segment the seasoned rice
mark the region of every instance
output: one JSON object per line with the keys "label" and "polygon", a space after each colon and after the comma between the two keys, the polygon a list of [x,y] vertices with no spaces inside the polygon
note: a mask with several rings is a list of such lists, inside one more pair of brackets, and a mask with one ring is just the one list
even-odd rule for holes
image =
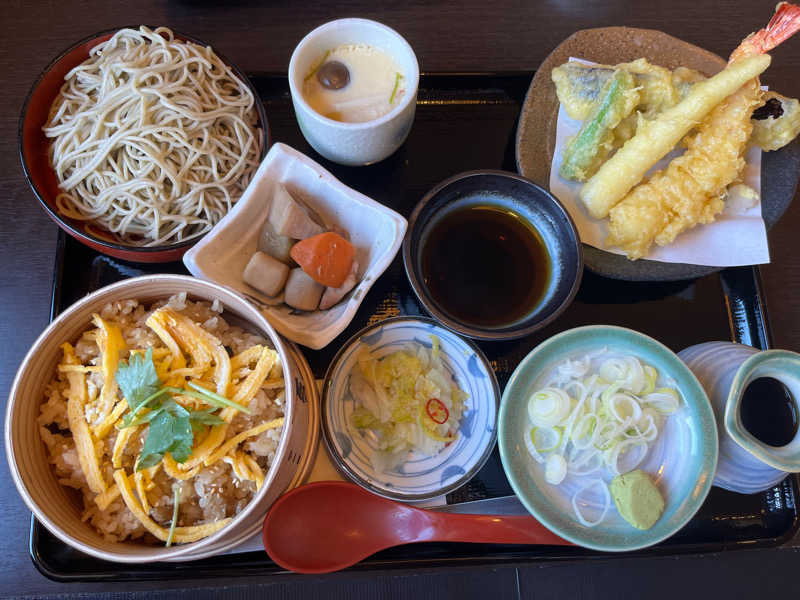
{"label": "seasoned rice", "polygon": [[[90,524],[108,541],[138,540],[148,543],[162,543],[145,528],[118,495],[103,511],[95,502],[96,494],[89,488],[68,423],[67,407],[69,384],[66,373],[58,371],[47,386],[38,420],[40,433],[56,476],[61,484],[80,491],[83,504],[83,519]],[[237,515],[253,498],[257,490],[255,481],[237,476],[231,461],[222,459],[202,469],[193,477],[182,481],[170,477],[163,468],[158,469],[146,494],[150,518],[162,527],[169,528],[172,520],[174,496],[173,485],[180,486],[180,496],[177,526],[185,527],[212,523]],[[256,344],[270,346],[267,340],[228,323],[221,315],[222,307],[219,302],[192,302],[182,293],[147,308],[135,300],[123,300],[106,304],[98,314],[103,320],[118,326],[129,349],[164,348],[164,343],[144,322],[154,310],[164,305],[187,317],[218,338],[232,357]],[[263,384],[247,406],[252,413],[237,412],[227,430],[225,440],[256,426],[284,415],[284,388],[274,382],[282,377],[281,363],[277,360],[266,380],[272,384]],[[266,475],[275,457],[283,428],[279,426],[247,439],[238,448],[251,456]],[[75,343],[75,354],[82,365],[97,365],[101,363],[100,349],[94,335],[95,327],[89,327]],[[104,480],[113,486],[113,468],[111,458],[118,430],[114,426],[104,440],[93,440]],[[125,447],[122,463],[126,473],[132,474],[149,427],[140,427],[138,436],[132,437]],[[103,374],[98,370],[87,374],[86,385],[88,396],[86,420],[91,427],[94,414],[88,408],[102,390]],[[246,372],[233,373],[232,381],[245,377]],[[195,448],[203,434],[195,433]]]}

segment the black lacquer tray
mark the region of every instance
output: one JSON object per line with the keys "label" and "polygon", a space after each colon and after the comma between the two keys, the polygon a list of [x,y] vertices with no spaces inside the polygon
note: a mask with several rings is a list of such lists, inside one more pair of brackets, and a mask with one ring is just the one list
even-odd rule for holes
{"label": "black lacquer tray", "polygon": [[[345,183],[407,216],[421,197],[438,182],[458,172],[482,168],[514,170],[514,140],[518,116],[532,73],[486,74],[422,75],[415,123],[407,142],[392,157],[374,166],[356,168],[338,166],[321,159],[302,138],[293,115],[286,76],[266,75],[251,77],[265,104],[273,139],[288,144],[316,159]],[[586,324],[611,324],[634,328],[658,339],[675,351],[700,342],[731,339],[761,348],[770,347],[770,333],[758,269],[754,267],[731,268],[696,280],[662,283],[617,281],[586,272],[574,303],[550,327],[524,339],[505,342],[479,342],[504,386],[514,368],[533,347],[559,331]],[[788,477],[780,485],[761,493],[747,496],[713,488],[700,511],[685,528],[659,546],[632,554],[643,555],[711,552],[742,547],[776,546],[790,539],[799,527],[797,477]],[[66,546],[32,518],[30,552],[35,566],[48,578],[65,581],[133,580],[274,575],[284,572],[262,551],[209,558],[189,563],[155,563],[147,565],[121,565],[92,558]],[[592,558],[607,555],[572,547],[426,543],[386,550],[358,564],[352,570],[401,569]],[[104,257],[60,233],[52,302],[53,317],[86,293],[124,278],[147,273],[186,271],[182,264],[141,265]],[[350,326],[323,351],[303,350],[316,376],[321,377],[339,346],[363,326],[390,316],[423,313],[407,282],[399,254],[384,275],[374,284]],[[475,479],[447,497],[452,503],[512,494],[496,451]]]}

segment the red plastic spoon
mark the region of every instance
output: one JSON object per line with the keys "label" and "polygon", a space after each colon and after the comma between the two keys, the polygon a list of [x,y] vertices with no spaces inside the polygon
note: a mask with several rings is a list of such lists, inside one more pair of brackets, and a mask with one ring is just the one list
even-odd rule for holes
{"label": "red plastic spoon", "polygon": [[275,562],[286,569],[302,573],[327,573],[348,567],[380,550],[407,543],[429,541],[523,544],[566,545],[570,543],[552,533],[532,517],[459,514],[453,514],[419,509],[375,495],[354,484],[340,481],[329,481],[309,484],[298,488],[281,497],[268,512],[263,526],[263,540],[266,551]]}

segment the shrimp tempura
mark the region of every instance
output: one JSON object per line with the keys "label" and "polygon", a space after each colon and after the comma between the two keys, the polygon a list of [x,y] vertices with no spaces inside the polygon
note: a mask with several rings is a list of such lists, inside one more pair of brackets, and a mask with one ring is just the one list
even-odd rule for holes
{"label": "shrimp tempura", "polygon": [[[723,208],[727,186],[738,179],[745,164],[742,156],[752,130],[751,116],[754,108],[763,103],[762,94],[757,77],[748,82],[716,107],[701,123],[697,134],[688,140],[688,150],[681,156],[671,161],[667,168],[654,174],[648,181],[637,186],[610,211],[608,244],[620,246],[632,260],[645,256],[653,241],[662,246],[671,243],[679,233],[696,225],[710,223]],[[767,27],[747,37],[731,56],[731,61],[766,52],[800,30],[800,7],[781,2]]]}

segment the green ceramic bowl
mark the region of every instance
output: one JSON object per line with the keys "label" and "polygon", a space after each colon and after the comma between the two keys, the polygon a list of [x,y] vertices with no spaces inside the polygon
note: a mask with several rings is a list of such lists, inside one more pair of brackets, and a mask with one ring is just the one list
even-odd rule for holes
{"label": "green ceramic bowl", "polygon": [[[701,385],[685,364],[669,349],[654,339],[630,329],[600,325],[576,328],[554,336],[532,350],[516,369],[504,391],[499,416],[498,443],[505,472],[516,494],[531,514],[557,535],[580,546],[603,551],[629,551],[653,545],[669,537],[685,525],[701,506],[709,491],[716,468],[718,452],[717,430],[711,406]],[[612,503],[605,519],[594,527],[583,526],[576,518],[571,498],[587,479],[601,477],[607,484],[612,478],[604,469],[582,479],[570,474],[560,485],[554,486],[544,481],[544,467],[533,459],[526,448],[523,437],[532,429],[526,412],[529,395],[544,384],[544,379],[553,367],[567,358],[575,358],[604,347],[615,352],[634,355],[659,371],[659,377],[671,378],[683,397],[682,407],[667,419],[644,460],[638,467],[650,475],[665,498],[665,509],[660,519],[649,530],[638,530],[623,520]],[[588,489],[579,506],[586,517],[593,521],[600,515],[601,497],[599,490],[593,496]]]}

